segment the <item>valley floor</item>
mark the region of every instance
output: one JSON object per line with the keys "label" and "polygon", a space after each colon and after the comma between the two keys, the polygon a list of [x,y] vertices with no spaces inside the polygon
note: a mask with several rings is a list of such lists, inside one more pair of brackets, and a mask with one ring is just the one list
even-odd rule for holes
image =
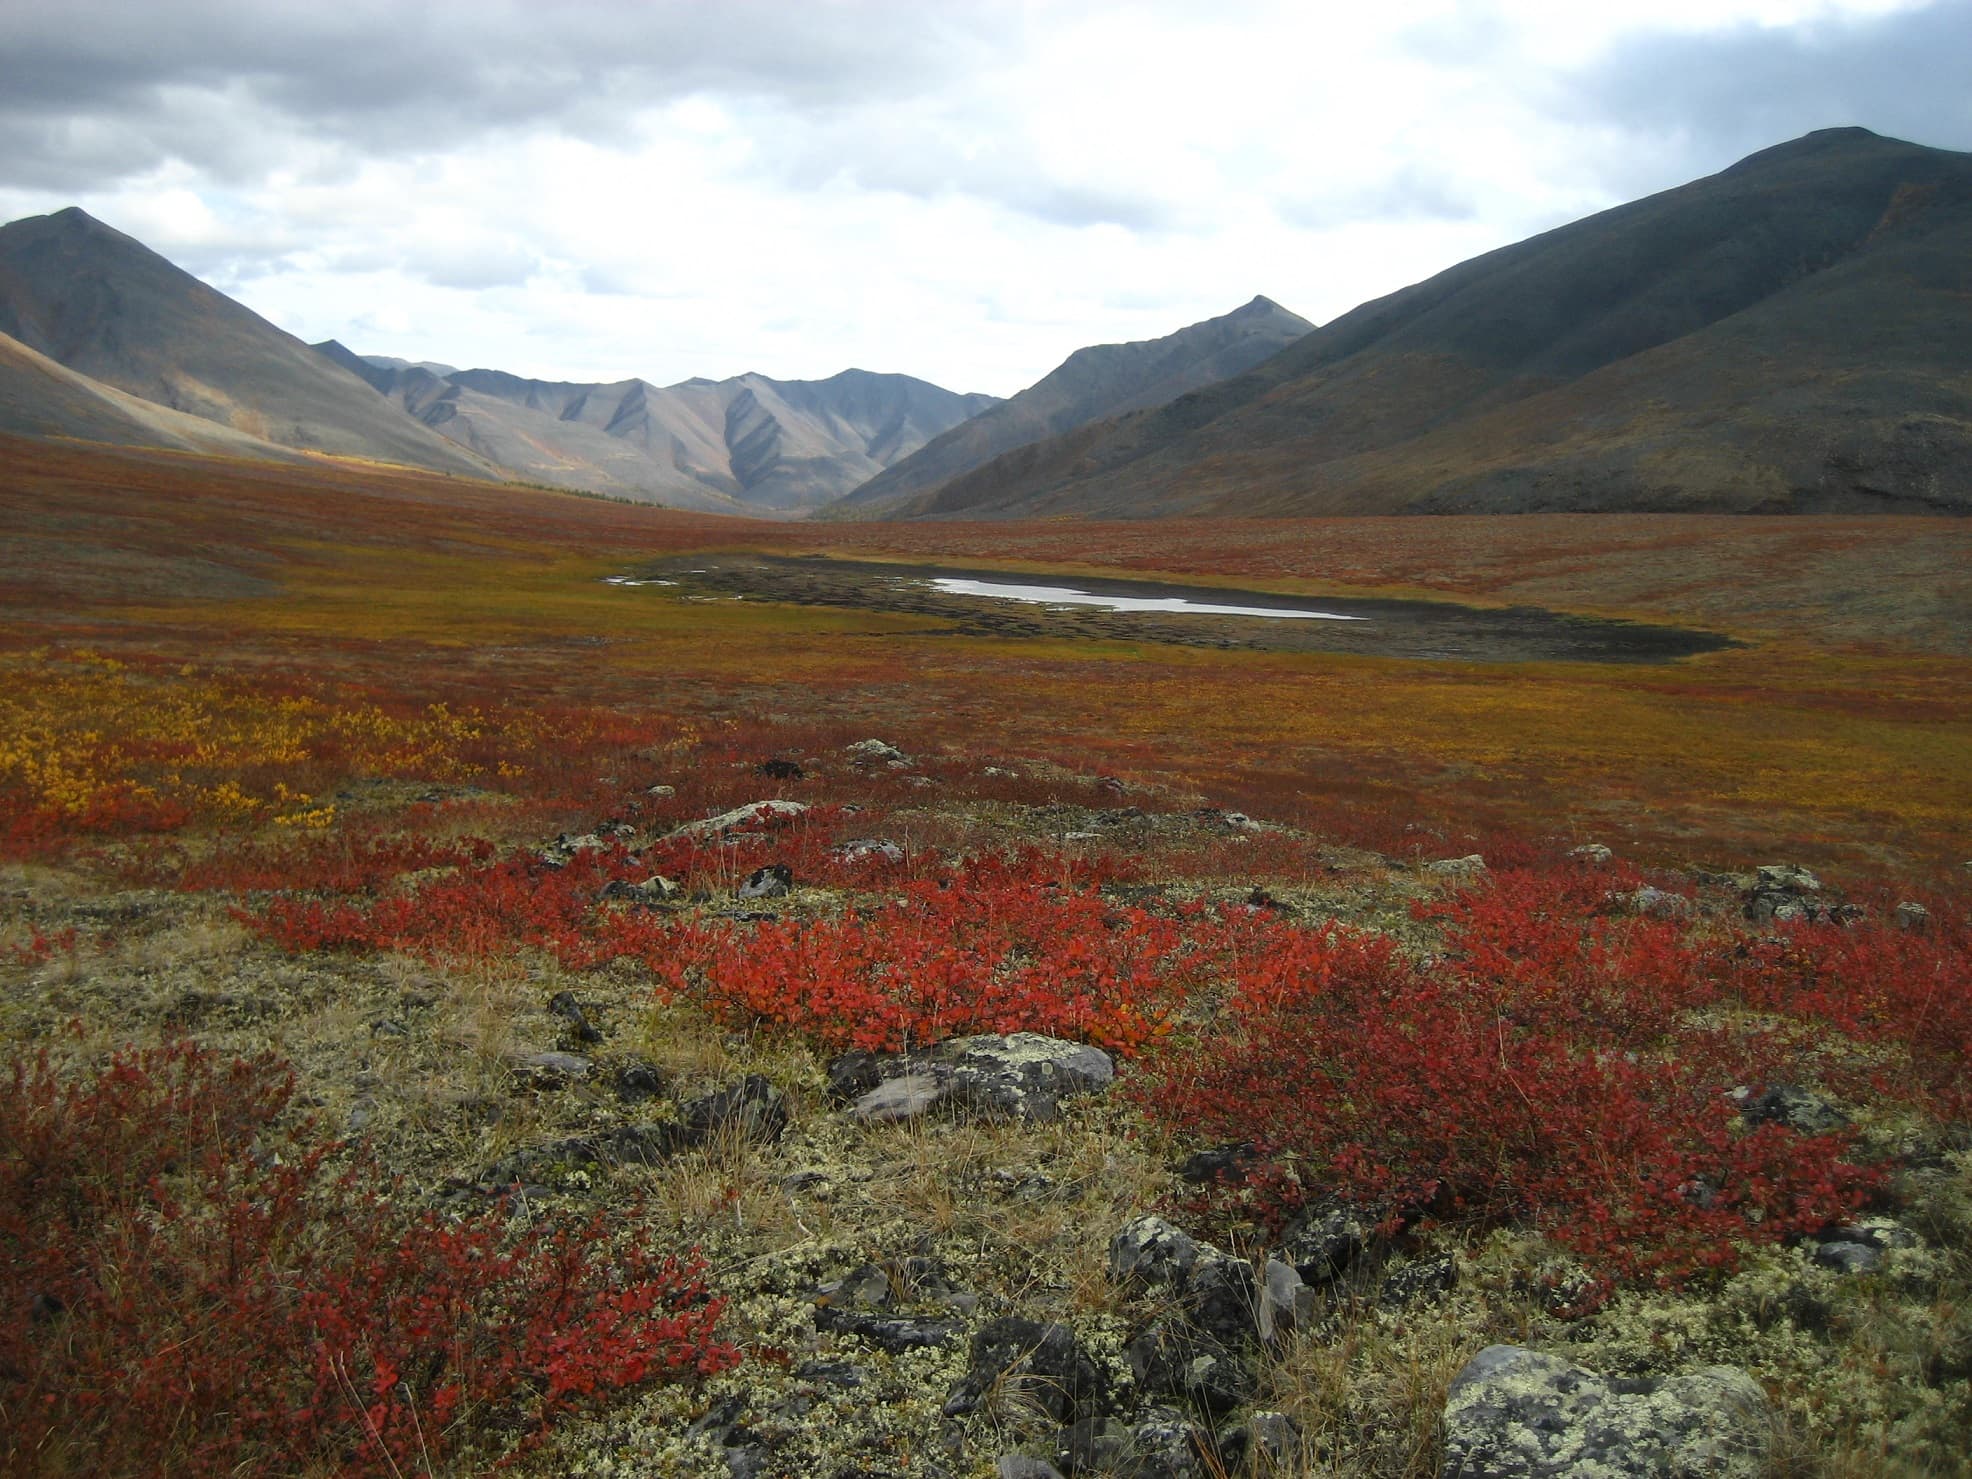
{"label": "valley floor", "polygon": [[[1447,1386],[1483,1346],[1526,1345],[1634,1383],[1740,1366],[1767,1396],[1727,1473],[1961,1473],[1972,1412],[1972,920],[1972,529],[1952,521],[1524,518],[1072,526],[765,526],[327,463],[298,470],[10,441],[1,478],[0,1028],[14,1064],[0,1164],[10,1275],[0,1361],[10,1472],[478,1472],[507,1452],[521,1473],[984,1474],[1011,1452],[1086,1472],[1437,1475],[1448,1463]],[[608,585],[623,572],[808,555],[1547,611],[1706,630],[1734,644],[1659,664],[1428,659],[1200,645],[1121,621],[980,627],[964,614],[775,599],[775,590]],[[900,1073],[950,1088],[937,1044],[1022,1030],[1101,1048],[1117,1079],[1034,1119],[960,1102],[892,1121],[851,1107]],[[1260,1270],[1273,1252],[1306,1288],[1250,1331],[1223,1330],[1199,1287],[1120,1269],[1112,1240],[1153,1212]],[[1226,1388],[1172,1377],[1163,1349],[1220,1360]],[[1033,1363],[1054,1324],[1083,1364],[1051,1374]],[[1161,1470],[1145,1456],[1159,1422],[1185,1433]]]}

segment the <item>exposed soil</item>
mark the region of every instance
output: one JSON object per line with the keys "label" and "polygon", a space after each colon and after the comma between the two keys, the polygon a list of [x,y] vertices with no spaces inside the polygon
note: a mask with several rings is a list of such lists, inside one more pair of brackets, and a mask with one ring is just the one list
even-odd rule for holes
{"label": "exposed soil", "polygon": [[641,565],[633,578],[672,582],[653,593],[672,600],[716,596],[918,615],[952,621],[953,635],[1161,643],[1231,650],[1344,652],[1383,657],[1499,663],[1558,661],[1661,663],[1734,645],[1724,636],[1699,630],[1575,616],[1525,606],[1491,609],[1416,600],[1310,597],[1246,590],[1076,576],[1065,583],[1092,594],[1141,599],[1182,598],[1205,603],[1294,610],[1320,609],[1360,620],[1328,621],[1163,612],[1110,611],[1087,607],[1061,609],[1034,602],[946,593],[929,584],[934,578],[1008,580],[1008,571],[851,561],[820,556],[689,555]]}

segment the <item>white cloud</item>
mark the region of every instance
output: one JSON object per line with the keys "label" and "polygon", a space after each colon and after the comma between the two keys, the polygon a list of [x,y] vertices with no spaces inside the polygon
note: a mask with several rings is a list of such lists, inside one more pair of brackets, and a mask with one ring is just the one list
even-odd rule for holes
{"label": "white cloud", "polygon": [[[1595,7],[1536,0],[1336,7],[1268,0],[923,5],[919,0],[654,0],[642,5],[347,1],[334,7],[244,0],[17,0],[0,21],[0,212],[9,217],[79,202],[307,338],[339,337],[359,350],[572,378],[825,375],[850,365],[918,374],[955,388],[1012,392],[1085,343],[1156,336],[1264,293],[1319,321],[1483,250],[1731,161],[1759,126],[1872,122],[1872,116],[1814,117],[1799,99],[1826,94],[1932,144],[1972,147],[1972,114],[1931,57],[1898,88],[1897,55],[1964,9],[1876,0],[1627,0]],[[1731,96],[1741,75],[1767,83],[1759,97]]]}

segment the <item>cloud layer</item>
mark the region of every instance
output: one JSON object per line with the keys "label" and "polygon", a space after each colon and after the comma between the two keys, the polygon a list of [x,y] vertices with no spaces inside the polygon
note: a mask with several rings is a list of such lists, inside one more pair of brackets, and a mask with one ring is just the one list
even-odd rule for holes
{"label": "cloud layer", "polygon": [[1265,293],[1319,320],[1471,255],[1822,125],[1856,123],[1943,147],[1972,148],[1972,110],[1956,64],[1972,52],[1972,5],[1871,0],[1678,0],[1586,7],[1519,1],[1401,4],[1371,13],[1270,0],[1140,4],[789,0],[538,3],[221,0],[18,0],[0,16],[0,212],[9,218],[78,202],[305,337],[339,337],[358,349],[577,378],[827,374],[852,363],[1005,394],[1037,378],[1079,344],[1157,335]]}

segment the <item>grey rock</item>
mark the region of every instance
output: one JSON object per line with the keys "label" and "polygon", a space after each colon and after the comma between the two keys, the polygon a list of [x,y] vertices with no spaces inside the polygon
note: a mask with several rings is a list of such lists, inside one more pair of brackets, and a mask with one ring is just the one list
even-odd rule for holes
{"label": "grey rock", "polygon": [[681,1145],[696,1145],[719,1136],[735,1135],[743,1139],[770,1143],[779,1139],[789,1122],[784,1095],[761,1075],[755,1074],[680,1107]]}
{"label": "grey rock", "polygon": [[770,864],[755,870],[738,888],[737,897],[743,900],[758,900],[784,897],[793,890],[793,874],[785,864]]}
{"label": "grey rock", "polygon": [[668,836],[674,838],[714,835],[746,827],[765,820],[796,817],[806,812],[806,804],[789,800],[767,799],[745,805],[674,829]]}
{"label": "grey rock", "polygon": [[1920,932],[1928,928],[1931,916],[1929,910],[1925,906],[1905,900],[1895,906],[1893,921],[1897,929],[1909,932]]}
{"label": "grey rock", "polygon": [[882,1315],[864,1311],[821,1306],[816,1311],[816,1330],[825,1333],[852,1335],[893,1354],[948,1345],[962,1333],[963,1325],[957,1320],[926,1316]]}
{"label": "grey rock", "polygon": [[1417,1261],[1393,1272],[1384,1280],[1379,1293],[1379,1303],[1388,1308],[1406,1308],[1423,1301],[1434,1301],[1455,1287],[1458,1276],[1458,1267],[1454,1255],[1446,1254]]}
{"label": "grey rock", "polygon": [[1004,1036],[984,1035],[954,1040],[941,1048],[941,1056],[953,1069],[953,1099],[975,1111],[1000,1117],[1032,1121],[1053,1120],[1067,1098],[1104,1090],[1114,1081],[1114,1067],[1109,1055],[1096,1047],[1030,1032],[1018,1032]]}
{"label": "grey rock", "polygon": [[1799,894],[1820,892],[1822,886],[1817,876],[1803,866],[1790,864],[1768,864],[1756,868],[1754,887],[1755,892],[1782,892]]}
{"label": "grey rock", "polygon": [[1135,1281],[1149,1287],[1167,1287],[1181,1292],[1189,1283],[1191,1272],[1198,1260],[1201,1245],[1176,1226],[1155,1215],[1143,1215],[1127,1223],[1110,1241],[1108,1268],[1110,1278],[1116,1282]]}
{"label": "grey rock", "polygon": [[615,1081],[618,1097],[626,1103],[639,1103],[664,1093],[666,1086],[664,1074],[656,1065],[640,1060],[632,1060],[621,1065],[616,1072]]}
{"label": "grey rock", "polygon": [[1209,1479],[1212,1473],[1204,1458],[1205,1438],[1192,1423],[1179,1414],[1166,1411],[1152,1413],[1134,1429],[1127,1455],[1117,1471],[1125,1479]]}
{"label": "grey rock", "polygon": [[1881,1267],[1884,1256],[1882,1250],[1864,1243],[1844,1240],[1822,1242],[1816,1249],[1812,1259],[1817,1265],[1848,1275],[1861,1275],[1874,1272]]}
{"label": "grey rock", "polygon": [[1057,1424],[1064,1426],[1103,1415],[1109,1404],[1108,1384],[1100,1369],[1092,1362],[1067,1325],[1006,1316],[989,1322],[972,1337],[969,1371],[954,1384],[942,1411],[947,1418],[975,1412],[991,1392],[996,1400],[1040,1411]]}
{"label": "grey rock", "polygon": [[938,1107],[980,1117],[1042,1121],[1054,1118],[1068,1098],[1101,1090],[1114,1081],[1114,1067],[1108,1055],[1091,1046],[1022,1031],[1006,1036],[987,1035],[953,1039],[926,1053],[887,1055],[848,1053],[832,1061],[827,1072],[836,1097],[853,1099],[850,1114],[869,1123],[904,1120]]}
{"label": "grey rock", "polygon": [[1282,1259],[1293,1266],[1307,1284],[1325,1284],[1341,1276],[1365,1250],[1373,1231],[1373,1224],[1357,1209],[1344,1205],[1328,1205],[1305,1209],[1285,1231],[1279,1252]]}
{"label": "grey rock", "polygon": [[894,1073],[908,1072],[908,1064],[900,1065],[898,1059],[863,1049],[852,1049],[829,1061],[825,1069],[831,1096],[841,1102],[853,1101],[883,1081],[887,1069]]}
{"label": "grey rock", "polygon": [[647,787],[644,794],[656,798],[665,798],[676,795],[676,788],[668,784],[659,783]]}
{"label": "grey rock", "polygon": [[1761,1388],[1741,1369],[1717,1366],[1655,1383],[1611,1382],[1562,1358],[1514,1346],[1487,1346],[1452,1381],[1444,1411],[1444,1479],[1701,1479],[1754,1479],[1764,1472],[1771,1431],[1770,1409]]}
{"label": "grey rock", "polygon": [[1686,919],[1695,915],[1695,903],[1690,897],[1649,886],[1642,886],[1632,891],[1611,893],[1604,898],[1607,904],[1620,912],[1640,917],[1667,919]]}
{"label": "grey rock", "polygon": [[568,1036],[578,1042],[588,1044],[600,1042],[604,1035],[589,1018],[585,1009],[572,992],[564,990],[553,994],[548,1004],[549,1012],[564,1019],[569,1025]]}
{"label": "grey rock", "polygon": [[1309,1291],[1299,1272],[1291,1265],[1270,1256],[1264,1267],[1260,1302],[1257,1311],[1258,1334],[1263,1342],[1272,1342],[1278,1335],[1292,1330],[1301,1323]]}
{"label": "grey rock", "polygon": [[605,850],[610,844],[603,836],[593,833],[577,835],[560,834],[554,842],[541,850],[537,855],[538,861],[551,868],[561,868],[582,852]]}
{"label": "grey rock", "polygon": [[873,859],[890,863],[902,863],[906,857],[905,850],[899,845],[886,839],[865,839],[848,840],[835,850],[841,860],[853,862]]}
{"label": "grey rock", "polygon": [[869,1310],[885,1308],[892,1302],[893,1291],[890,1276],[876,1264],[864,1264],[840,1280],[824,1286],[816,1292],[817,1303],[840,1309],[858,1309]]}
{"label": "grey rock", "polygon": [[1263,1322],[1264,1290],[1250,1264],[1203,1244],[1184,1295],[1183,1306],[1192,1327],[1220,1347],[1238,1351],[1260,1338]]}
{"label": "grey rock", "polygon": [[1920,1241],[1915,1234],[1893,1219],[1882,1217],[1867,1217],[1839,1226],[1833,1237],[1878,1249],[1904,1249],[1918,1246]]}
{"label": "grey rock", "polygon": [[1604,844],[1596,843],[1588,843],[1571,849],[1568,856],[1576,860],[1592,866],[1602,866],[1612,862],[1614,855],[1613,850]]}
{"label": "grey rock", "polygon": [[1849,1126],[1851,1121],[1828,1097],[1795,1085],[1775,1084],[1754,1093],[1741,1096],[1741,1115],[1749,1124],[1778,1123],[1803,1134],[1827,1134]]}
{"label": "grey rock", "polygon": [[1476,876],[1487,871],[1483,855],[1474,854],[1461,857],[1429,861],[1422,864],[1422,871],[1428,875],[1443,877],[1464,878]]}
{"label": "grey rock", "polygon": [[1053,1464],[1041,1459],[1015,1453],[1000,1455],[996,1462],[995,1471],[996,1479],[1064,1479],[1063,1475]]}
{"label": "grey rock", "polygon": [[1237,1448],[1237,1458],[1243,1459],[1250,1471],[1257,1475],[1286,1474],[1299,1471],[1302,1435],[1300,1425],[1288,1414],[1275,1411],[1256,1411],[1248,1417],[1242,1437],[1228,1442],[1228,1437],[1221,1437],[1221,1449]]}
{"label": "grey rock", "polygon": [[654,874],[639,882],[614,880],[602,890],[601,897],[607,901],[620,901],[647,907],[658,905],[676,899],[680,892],[680,886],[672,880],[660,874]]}
{"label": "grey rock", "polygon": [[846,752],[860,760],[890,764],[910,764],[910,757],[893,745],[880,739],[870,738],[845,746]]}
{"label": "grey rock", "polygon": [[1220,1415],[1246,1402],[1257,1388],[1257,1376],[1243,1354],[1208,1337],[1182,1315],[1162,1315],[1128,1343],[1126,1353],[1133,1375],[1142,1389],[1154,1394],[1177,1398],[1206,1413]]}

